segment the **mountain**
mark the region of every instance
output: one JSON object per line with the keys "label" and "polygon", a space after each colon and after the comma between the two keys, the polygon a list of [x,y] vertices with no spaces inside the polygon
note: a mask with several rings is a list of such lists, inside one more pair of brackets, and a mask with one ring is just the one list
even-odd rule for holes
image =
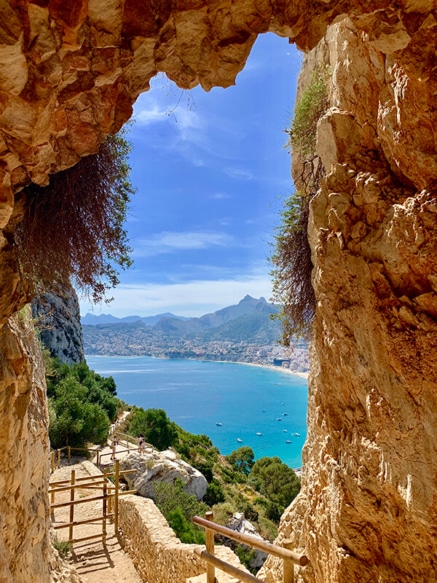
{"label": "mountain", "polygon": [[163,318],[171,318],[183,320],[189,320],[190,318],[175,315],[168,312],[153,316],[143,317],[135,315],[121,318],[116,317],[109,314],[105,314],[95,315],[91,313],[87,313],[84,317],[81,318],[82,325],[118,324],[119,323],[130,323],[140,321],[147,325],[153,326]]}
{"label": "mountain", "polygon": [[[230,350],[225,344],[252,346],[276,345],[281,335],[281,327],[279,322],[271,319],[271,315],[278,311],[274,305],[269,303],[263,298],[258,299],[247,296],[238,303],[200,317],[183,320],[171,315],[161,314],[156,324],[147,326],[142,318],[130,323],[126,318],[91,325],[84,323],[82,327],[84,336],[85,350],[86,354],[153,355],[161,355],[173,358],[184,357],[193,357],[203,354],[221,356]],[[241,353],[242,347],[237,347],[232,353]],[[222,349],[217,349],[217,344],[222,344]]]}

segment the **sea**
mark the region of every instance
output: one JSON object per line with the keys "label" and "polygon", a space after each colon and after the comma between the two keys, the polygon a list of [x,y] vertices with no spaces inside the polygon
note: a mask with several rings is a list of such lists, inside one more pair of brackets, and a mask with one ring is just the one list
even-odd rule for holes
{"label": "sea", "polygon": [[207,435],[222,454],[227,455],[241,446],[251,446],[256,458],[277,456],[291,468],[300,468],[302,464],[301,452],[306,436],[306,416],[308,396],[307,379],[280,369],[225,362],[200,361],[183,359],[162,359],[150,357],[123,357],[87,355],[86,360],[89,367],[103,376],[113,376],[117,386],[117,396],[128,404],[144,408],[163,408],[170,419],[191,433]]}

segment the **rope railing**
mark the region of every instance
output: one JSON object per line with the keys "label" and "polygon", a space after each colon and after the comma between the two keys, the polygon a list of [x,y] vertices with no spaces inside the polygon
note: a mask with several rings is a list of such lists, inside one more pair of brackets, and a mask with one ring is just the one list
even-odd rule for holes
{"label": "rope railing", "polygon": [[[220,534],[237,542],[242,543],[250,547],[267,553],[282,559],[283,563],[283,583],[294,583],[294,564],[304,568],[309,561],[306,555],[302,555],[291,550],[259,539],[253,536],[238,532],[213,522],[213,512],[207,512],[204,519],[198,516],[193,517],[193,522],[205,529],[206,539],[206,550],[198,549],[196,551],[207,564],[207,583],[214,583],[215,579],[215,567],[247,583],[265,583],[258,578],[220,559],[214,555],[214,533]],[[285,546],[290,546],[290,540],[284,541]]]}

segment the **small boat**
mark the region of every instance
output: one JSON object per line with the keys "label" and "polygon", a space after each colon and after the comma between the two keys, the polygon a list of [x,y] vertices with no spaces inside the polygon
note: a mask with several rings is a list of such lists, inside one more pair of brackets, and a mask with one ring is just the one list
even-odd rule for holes
{"label": "small boat", "polygon": [[223,423],[220,422],[216,423],[216,426],[222,426],[222,424]]}
{"label": "small boat", "polygon": [[282,421],[282,418],[277,418],[277,421]]}
{"label": "small boat", "polygon": [[240,438],[237,438],[237,442],[241,443],[244,441]]}
{"label": "small boat", "polygon": [[283,432],[285,432],[285,433],[289,431],[286,429],[284,429]]}
{"label": "small boat", "polygon": [[292,434],[293,436],[300,437],[300,433],[295,432],[295,433]]}
{"label": "small boat", "polygon": [[287,413],[283,413],[283,416],[287,416],[289,414]]}
{"label": "small boat", "polygon": [[256,435],[258,436],[262,436],[262,433],[261,432],[257,432]]}
{"label": "small boat", "polygon": [[292,443],[292,441],[290,440],[286,440],[287,445],[288,444]]}

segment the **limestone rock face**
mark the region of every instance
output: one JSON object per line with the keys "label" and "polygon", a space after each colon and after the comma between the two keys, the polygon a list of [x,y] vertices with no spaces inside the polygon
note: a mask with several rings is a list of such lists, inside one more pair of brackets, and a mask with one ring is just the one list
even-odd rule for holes
{"label": "limestone rock face", "polygon": [[144,453],[133,452],[119,462],[121,469],[135,469],[137,473],[127,474],[125,477],[130,489],[135,489],[139,495],[155,500],[155,484],[163,482],[172,484],[178,479],[184,483],[184,491],[188,494],[196,496],[198,500],[202,499],[206,492],[208,484],[204,476],[197,470],[179,458],[176,453],[170,450],[166,450],[161,452],[151,447],[146,447]]}
{"label": "limestone rock face", "polygon": [[[313,278],[317,301],[309,390],[308,435],[305,449],[302,493],[282,518],[279,539],[290,538],[309,555],[311,564],[302,571],[303,581],[322,583],[437,581],[436,495],[437,455],[437,320],[436,315],[437,233],[436,150],[429,135],[436,135],[437,80],[423,65],[424,60],[436,67],[436,21],[424,18],[408,35],[395,33],[375,39],[374,30],[359,31],[349,18],[329,29],[325,39],[307,57],[303,72],[307,82],[316,63],[328,63],[332,70],[329,110],[319,122],[317,147],[327,174],[311,206],[310,235],[314,266]],[[270,559],[264,568],[267,581],[279,580],[279,564]]]}
{"label": "limestone rock face", "polygon": [[72,285],[59,285],[56,290],[49,291],[32,301],[32,312],[41,341],[50,352],[52,356],[69,365],[82,362],[85,360],[79,303],[76,292]]}
{"label": "limestone rock face", "polygon": [[[35,373],[34,359],[14,315],[28,299],[16,260],[13,231],[22,214],[22,190],[30,181],[45,186],[49,175],[72,166],[82,157],[95,152],[108,133],[115,133],[132,113],[132,104],[157,72],[163,71],[181,87],[231,85],[244,64],[257,35],[269,31],[288,38],[315,59],[327,58],[332,67],[331,107],[318,126],[318,150],[327,171],[320,191],[312,202],[310,232],[317,303],[309,395],[308,430],[302,492],[283,520],[279,538],[293,538],[312,560],[302,576],[310,583],[436,582],[437,467],[436,462],[437,393],[436,348],[437,291],[436,236],[437,12],[434,0],[318,0],[267,1],[167,0],[25,0],[1,4],[0,57],[0,336],[1,355],[0,396],[3,417],[0,432],[1,501],[0,580],[49,582],[46,485],[47,421],[43,392]],[[274,560],[265,566],[268,581],[280,580]]]}
{"label": "limestone rock face", "polygon": [[49,469],[48,422],[44,369],[28,309],[26,313],[20,313],[12,317],[2,328],[0,335],[0,348],[2,372],[0,379],[0,412],[2,421],[0,425],[0,450],[2,454],[0,469],[0,523],[1,527],[0,548],[0,582],[26,583],[31,580],[36,583],[48,583],[51,571],[47,562],[52,554],[49,529],[49,507],[47,494]]}

